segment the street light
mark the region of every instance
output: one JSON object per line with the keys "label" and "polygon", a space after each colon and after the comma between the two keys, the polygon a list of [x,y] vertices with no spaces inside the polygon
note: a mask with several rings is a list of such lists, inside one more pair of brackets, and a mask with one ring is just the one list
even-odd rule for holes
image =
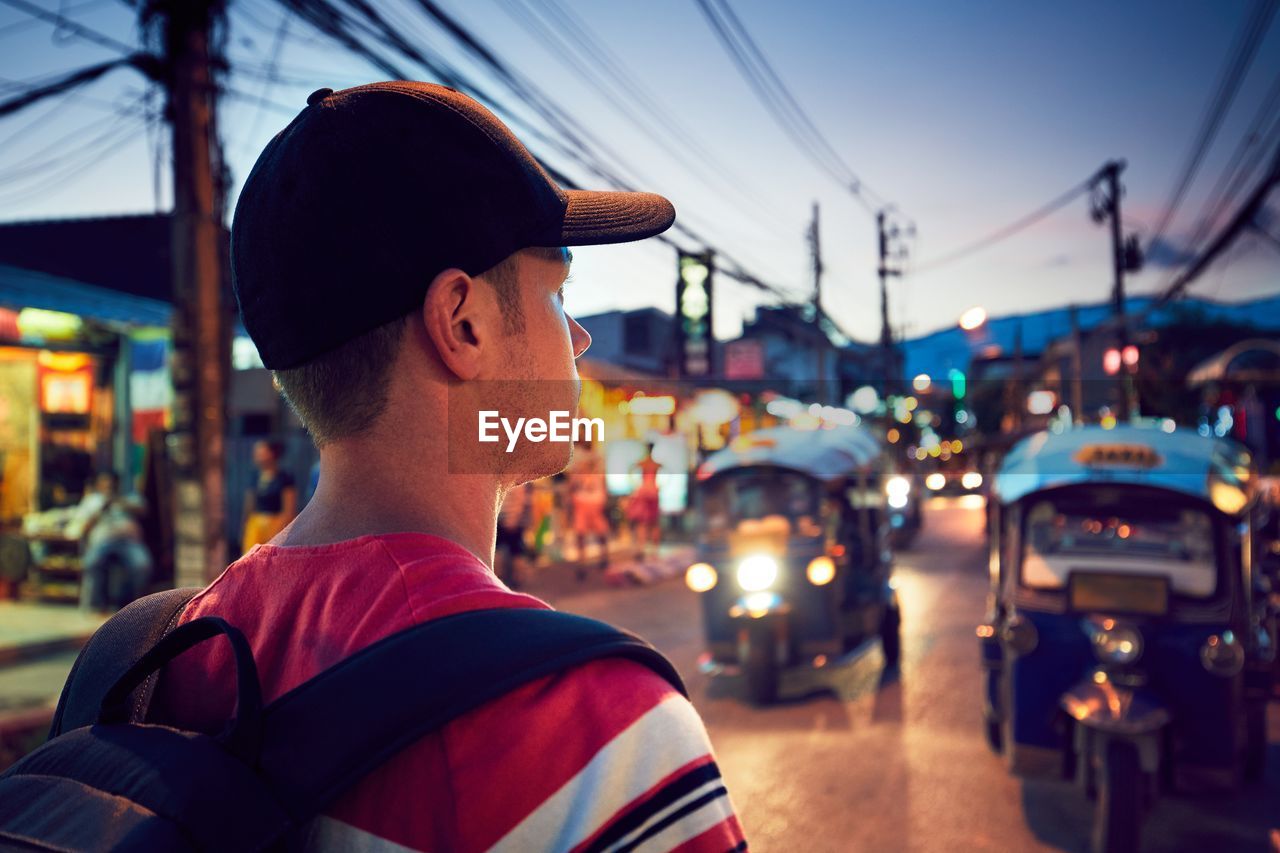
{"label": "street light", "polygon": [[977,329],[987,322],[988,317],[986,309],[980,306],[975,306],[963,312],[959,320],[959,324],[962,329],[966,331],[972,331]]}

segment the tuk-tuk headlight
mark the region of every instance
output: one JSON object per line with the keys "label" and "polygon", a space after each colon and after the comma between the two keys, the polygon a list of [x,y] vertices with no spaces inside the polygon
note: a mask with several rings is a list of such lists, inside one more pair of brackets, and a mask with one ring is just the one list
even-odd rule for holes
{"label": "tuk-tuk headlight", "polygon": [[885,486],[885,492],[890,506],[894,508],[901,508],[906,506],[911,487],[911,482],[906,476],[896,475],[887,479]]}
{"label": "tuk-tuk headlight", "polygon": [[969,471],[964,473],[961,479],[961,483],[962,487],[968,490],[973,490],[979,488],[983,482],[983,478],[980,472],[973,471]]}
{"label": "tuk-tuk headlight", "polygon": [[685,578],[687,586],[693,591],[699,593],[706,592],[714,588],[718,581],[718,576],[714,567],[707,563],[695,563],[687,569]]}
{"label": "tuk-tuk headlight", "polygon": [[836,567],[831,557],[823,555],[814,558],[807,566],[806,573],[808,579],[814,586],[822,586],[832,581],[835,577]]}
{"label": "tuk-tuk headlight", "polygon": [[1211,635],[1200,649],[1200,657],[1202,664],[1209,672],[1224,677],[1231,677],[1239,673],[1243,667],[1245,659],[1243,647],[1232,631],[1227,630],[1220,635]]}
{"label": "tuk-tuk headlight", "polygon": [[1127,665],[1136,662],[1143,652],[1143,641],[1141,635],[1136,629],[1119,625],[1097,630],[1092,637],[1094,652],[1099,661],[1106,664]]}
{"label": "tuk-tuk headlight", "polygon": [[746,592],[756,592],[766,590],[775,582],[778,572],[778,563],[772,556],[762,554],[758,554],[747,557],[740,562],[737,571],[737,576],[740,587]]}

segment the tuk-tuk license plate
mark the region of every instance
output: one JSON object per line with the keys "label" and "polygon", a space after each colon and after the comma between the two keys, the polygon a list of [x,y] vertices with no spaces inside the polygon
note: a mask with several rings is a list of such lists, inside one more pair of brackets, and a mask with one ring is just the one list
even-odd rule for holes
{"label": "tuk-tuk license plate", "polygon": [[1069,574],[1069,599],[1071,609],[1075,611],[1100,612],[1115,612],[1154,615],[1161,615],[1168,612],[1169,602],[1169,583],[1167,577],[1142,575],[1077,572]]}

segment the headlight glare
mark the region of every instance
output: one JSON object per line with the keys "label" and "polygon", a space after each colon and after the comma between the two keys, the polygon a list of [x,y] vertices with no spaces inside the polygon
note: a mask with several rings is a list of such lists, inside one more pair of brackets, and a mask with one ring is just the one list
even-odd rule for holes
{"label": "headlight glare", "polygon": [[1239,673],[1243,667],[1245,660],[1243,647],[1231,631],[1225,631],[1220,635],[1215,634],[1209,637],[1200,649],[1201,664],[1210,672],[1221,677],[1231,677]]}
{"label": "headlight glare", "polygon": [[938,491],[946,486],[946,476],[940,472],[933,472],[926,477],[925,482],[926,487],[933,491]]}
{"label": "headlight glare", "polygon": [[696,563],[687,568],[685,580],[687,585],[692,591],[702,593],[714,588],[718,580],[717,571],[709,563]]}
{"label": "headlight glare", "polygon": [[1142,654],[1143,642],[1140,633],[1135,629],[1124,626],[1115,626],[1098,630],[1093,635],[1093,649],[1098,660],[1104,664],[1127,665],[1136,662]]}
{"label": "headlight glare", "polygon": [[968,490],[973,490],[979,488],[983,482],[983,478],[980,472],[970,471],[963,474],[961,481],[961,485]]}
{"label": "headlight glare", "polygon": [[891,499],[896,496],[900,496],[904,499],[909,494],[911,487],[910,481],[906,476],[896,475],[891,477],[886,481],[885,488],[886,493]]}
{"label": "headlight glare", "polygon": [[758,554],[744,558],[739,565],[737,571],[737,576],[740,587],[747,592],[757,592],[766,590],[775,582],[778,572],[778,563],[773,557],[763,554]]}
{"label": "headlight glare", "polygon": [[832,581],[835,577],[836,567],[831,557],[823,555],[814,558],[808,565],[806,573],[808,579],[814,586],[822,586]]}

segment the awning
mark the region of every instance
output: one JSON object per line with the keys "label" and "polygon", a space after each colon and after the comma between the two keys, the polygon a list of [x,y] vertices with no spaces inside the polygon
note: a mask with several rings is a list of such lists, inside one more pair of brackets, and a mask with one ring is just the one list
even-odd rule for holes
{"label": "awning", "polygon": [[0,306],[18,310],[25,308],[37,308],[74,314],[103,322],[137,326],[167,326],[171,321],[172,307],[168,302],[123,293],[60,277],[6,265],[0,263]]}

